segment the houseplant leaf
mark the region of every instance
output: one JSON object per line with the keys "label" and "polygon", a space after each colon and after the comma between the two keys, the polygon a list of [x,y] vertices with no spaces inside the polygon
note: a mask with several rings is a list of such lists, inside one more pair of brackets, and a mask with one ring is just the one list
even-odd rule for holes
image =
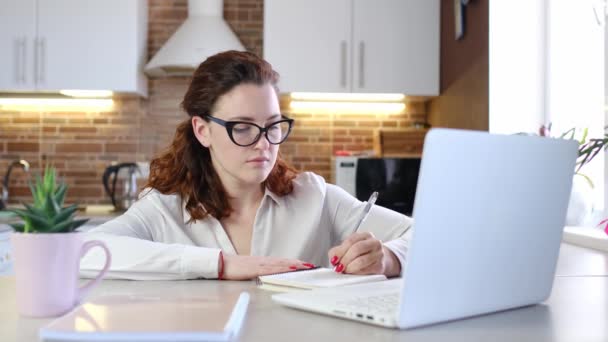
{"label": "houseplant leaf", "polygon": [[58,205],[61,207],[64,205],[64,200],[67,190],[67,184],[63,183],[58,187],[58,188],[56,192],[55,193],[55,199]]}
{"label": "houseplant leaf", "polygon": [[53,226],[48,232],[51,233],[59,233],[70,232],[74,229],[71,229],[74,221],[68,220],[65,221],[60,223]]}
{"label": "houseplant leaf", "polygon": [[47,218],[51,219],[55,217],[59,212],[60,209],[55,200],[52,194],[50,192],[45,195],[47,196],[44,207],[44,210],[46,214]]}
{"label": "houseplant leaf", "polygon": [[81,226],[90,220],[88,219],[80,219],[78,220],[74,220],[72,223],[72,230],[74,230]]}
{"label": "houseplant leaf", "polygon": [[19,216],[29,223],[38,230],[47,230],[51,228],[49,222],[43,217],[39,216],[32,212],[26,210],[18,209],[12,209],[10,210]]}
{"label": "houseplant leaf", "polygon": [[53,221],[54,225],[62,222],[70,218],[72,214],[74,214],[77,210],[77,205],[75,204],[63,209],[62,209],[58,215],[54,217]]}
{"label": "houseplant leaf", "polygon": [[23,233],[25,229],[25,223],[13,223],[9,224],[15,231]]}

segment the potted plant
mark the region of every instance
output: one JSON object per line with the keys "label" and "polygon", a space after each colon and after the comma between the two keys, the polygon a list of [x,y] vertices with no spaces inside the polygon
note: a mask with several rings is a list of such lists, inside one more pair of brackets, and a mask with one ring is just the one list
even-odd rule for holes
{"label": "potted plant", "polygon": [[[583,167],[589,163],[604,149],[608,148],[608,133],[605,132],[603,138],[594,138],[588,139],[588,128],[582,129],[582,135],[580,139],[576,139],[577,128],[572,128],[561,134],[558,138],[577,140],[579,144],[578,155],[575,172],[575,176],[567,215],[566,224],[574,226],[584,224],[591,213],[593,208],[592,193],[594,185],[590,177],[581,172]],[[544,136],[550,136],[551,132],[551,123],[547,126],[542,126],[539,131],[539,135]],[[608,125],[605,129],[608,129]]]}
{"label": "potted plant", "polygon": [[[87,219],[74,220],[74,215],[77,210],[77,205],[63,206],[68,187],[66,183],[56,184],[56,169],[46,166],[43,177],[37,176],[35,184],[29,183],[33,199],[33,204],[24,204],[24,209],[10,209],[24,221],[11,224],[15,231],[11,236],[11,241],[16,279],[17,307],[21,315],[31,317],[50,317],[60,315],[68,311],[81,301],[88,291],[100,281],[110,265],[111,257],[108,248],[100,241],[85,241],[82,233],[75,230],[87,221]],[[80,258],[96,245],[102,247],[106,255],[106,263],[104,268],[95,279],[82,287],[78,288],[79,268]]]}

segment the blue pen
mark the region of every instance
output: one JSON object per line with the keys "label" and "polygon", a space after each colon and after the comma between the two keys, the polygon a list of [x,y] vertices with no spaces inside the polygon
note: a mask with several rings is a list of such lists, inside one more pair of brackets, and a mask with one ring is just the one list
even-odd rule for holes
{"label": "blue pen", "polygon": [[372,207],[376,201],[378,196],[378,192],[373,192],[368,200],[366,205],[362,213],[358,222],[357,223],[353,232],[354,234],[359,229],[362,223],[367,217]]}

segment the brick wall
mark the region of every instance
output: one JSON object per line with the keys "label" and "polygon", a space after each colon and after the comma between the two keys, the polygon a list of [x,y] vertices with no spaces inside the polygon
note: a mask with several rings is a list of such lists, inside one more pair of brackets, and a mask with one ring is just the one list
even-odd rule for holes
{"label": "brick wall", "polygon": [[[58,168],[59,174],[70,186],[68,193],[68,201],[76,201],[86,203],[101,203],[105,198],[101,184],[101,176],[106,166],[112,161],[131,161],[137,159],[137,153],[140,148],[141,121],[144,116],[145,102],[137,97],[129,97],[115,97],[115,110],[105,112],[0,112],[0,153],[0,175],[3,175],[9,163],[14,160],[23,159],[29,161],[33,172],[37,173],[48,162]],[[22,171],[13,169],[10,191],[12,201],[29,201],[30,194],[25,175]]]}
{"label": "brick wall", "polygon": [[[187,117],[178,107],[188,83],[188,78],[149,79],[149,99],[126,96],[117,96],[114,110],[107,112],[73,113],[19,112],[0,112],[0,177],[11,160],[23,158],[31,162],[33,171],[38,172],[46,160],[55,165],[70,187],[68,201],[78,201],[82,203],[109,203],[109,199],[104,195],[100,179],[104,169],[112,161],[147,161],[170,143],[176,124]],[[285,113],[297,120],[295,128],[289,140],[281,146],[282,155],[298,169],[314,171],[331,181],[331,157],[334,151],[346,149],[356,151],[373,150],[373,130],[381,128],[390,129],[408,127],[412,121],[425,120],[426,109],[423,103],[407,106],[406,112],[398,115],[379,115],[372,113],[365,115],[311,114],[291,114],[285,109]],[[262,54],[263,20],[263,0],[224,0],[224,16],[247,49],[258,54]],[[187,16],[187,0],[150,0],[148,50],[151,57],[174,32]],[[29,193],[23,173],[16,170],[10,188],[14,201],[29,201]],[[281,99],[282,108],[286,108],[286,98]]]}

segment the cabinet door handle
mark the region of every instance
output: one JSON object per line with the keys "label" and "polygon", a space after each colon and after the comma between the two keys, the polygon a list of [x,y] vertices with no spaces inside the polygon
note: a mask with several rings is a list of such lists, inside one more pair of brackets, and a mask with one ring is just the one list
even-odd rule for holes
{"label": "cabinet door handle", "polygon": [[365,66],[365,46],[364,41],[360,41],[359,44],[359,88],[363,88],[365,85],[365,76],[364,78],[365,70],[364,72]]}
{"label": "cabinet door handle", "polygon": [[15,38],[13,42],[14,62],[14,82],[18,84],[20,82],[21,78],[20,66],[21,56],[21,44],[20,39]]}
{"label": "cabinet door handle", "polygon": [[347,44],[345,40],[343,40],[342,42],[341,40],[340,54],[341,62],[340,83],[343,88],[347,87],[346,86],[346,82],[347,64],[346,60],[347,56]]}
{"label": "cabinet door handle", "polygon": [[27,81],[26,76],[27,46],[27,38],[23,37],[21,41],[21,53],[22,53],[20,66],[21,68],[21,82],[24,83]]}
{"label": "cabinet door handle", "polygon": [[38,63],[39,55],[39,50],[38,37],[35,37],[33,41],[34,42],[33,47],[33,79],[35,84],[37,84],[39,80],[39,61]]}
{"label": "cabinet door handle", "polygon": [[14,77],[17,84],[26,82],[25,66],[26,62],[26,37],[14,40],[14,56],[15,62]]}
{"label": "cabinet door handle", "polygon": [[41,83],[45,82],[45,74],[46,54],[46,42],[45,38],[41,38],[39,39],[40,49],[40,53],[39,64],[40,62],[39,71],[39,79]]}

